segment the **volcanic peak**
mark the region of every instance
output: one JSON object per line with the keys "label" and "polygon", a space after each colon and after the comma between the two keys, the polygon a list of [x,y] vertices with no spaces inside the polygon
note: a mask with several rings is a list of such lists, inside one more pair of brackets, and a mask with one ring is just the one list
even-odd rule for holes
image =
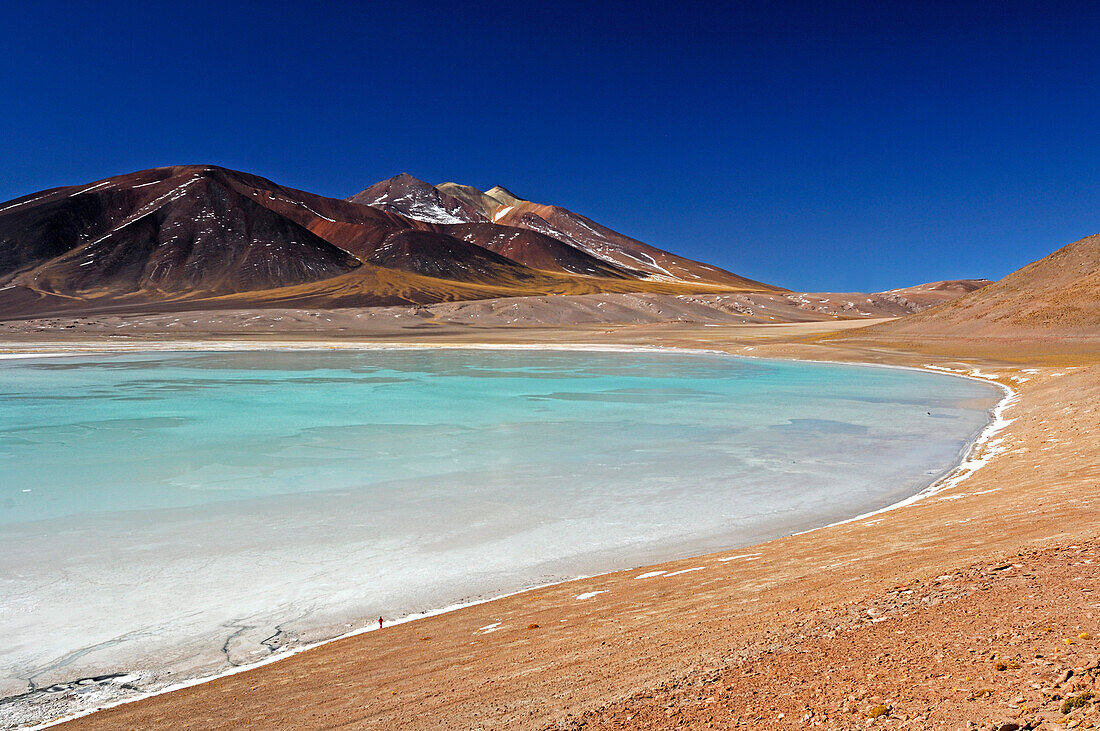
{"label": "volcanic peak", "polygon": [[359,193],[347,199],[351,202],[390,211],[418,221],[439,224],[480,223],[489,220],[478,208],[444,192],[434,186],[407,173],[402,173],[389,179],[378,182]]}

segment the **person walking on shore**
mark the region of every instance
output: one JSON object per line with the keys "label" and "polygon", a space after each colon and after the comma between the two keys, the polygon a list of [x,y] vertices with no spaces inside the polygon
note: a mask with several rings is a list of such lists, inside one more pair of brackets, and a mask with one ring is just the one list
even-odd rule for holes
{"label": "person walking on shore", "polygon": [[379,629],[381,629],[383,625],[383,618],[380,616],[378,619]]}

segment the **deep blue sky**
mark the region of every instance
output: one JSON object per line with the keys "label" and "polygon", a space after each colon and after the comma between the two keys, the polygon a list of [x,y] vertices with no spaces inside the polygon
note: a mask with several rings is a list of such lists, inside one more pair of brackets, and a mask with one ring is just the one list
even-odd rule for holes
{"label": "deep blue sky", "polygon": [[403,170],[435,183],[454,180],[486,188],[498,183],[533,201],[559,203],[642,240],[761,280],[804,290],[879,290],[943,278],[1001,276],[1075,239],[1100,231],[1100,3],[1031,2],[730,4],[472,3],[219,3],[141,2],[6,3],[0,13],[0,201],[45,188],[168,164],[213,163],[260,174],[287,185],[341,198]]}

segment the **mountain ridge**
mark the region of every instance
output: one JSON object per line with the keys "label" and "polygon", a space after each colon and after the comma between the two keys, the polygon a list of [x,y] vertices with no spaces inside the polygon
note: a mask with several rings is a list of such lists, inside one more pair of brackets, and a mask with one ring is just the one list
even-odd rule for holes
{"label": "mountain ridge", "polygon": [[[155,168],[34,193],[0,204],[0,316],[31,316],[51,311],[176,307],[181,302],[250,302],[257,306],[298,301],[313,303],[415,304],[487,297],[608,292],[781,291],[773,287],[642,244],[569,211],[521,201],[499,185],[485,194],[470,186],[450,186],[474,203],[402,173],[342,201],[283,186],[265,178],[213,165],[186,165]],[[549,209],[562,228],[532,217]],[[507,210],[527,208],[532,215],[519,219]],[[657,263],[680,262],[678,275]],[[489,220],[505,210],[508,223]]]}
{"label": "mountain ridge", "polygon": [[670,253],[614,231],[582,215],[556,205],[539,204],[519,198],[499,185],[484,193],[472,186],[448,182],[436,188],[472,207],[495,224],[531,230],[562,242],[569,246],[618,269],[640,273],[649,278],[668,281],[710,281],[740,288],[782,289],[740,276],[719,268]]}

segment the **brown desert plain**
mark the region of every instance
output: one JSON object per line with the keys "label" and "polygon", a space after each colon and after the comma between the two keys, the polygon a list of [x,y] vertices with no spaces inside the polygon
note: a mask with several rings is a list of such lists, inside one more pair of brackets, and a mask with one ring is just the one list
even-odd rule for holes
{"label": "brown desert plain", "polygon": [[[330,309],[228,307],[119,312],[26,314],[0,321],[0,351],[56,352],[195,347],[352,347],[367,343],[570,345],[616,344],[712,349],[741,355],[929,367],[996,381],[1014,392],[1003,411],[1004,429],[976,447],[939,493],[893,510],[746,548],[563,583],[321,645],[275,663],[67,721],[64,729],[535,729],[798,728],[1017,729],[1096,728],[1100,721],[1100,236],[1076,242],[992,285],[945,283],[925,306],[888,310],[900,297],[791,294],[782,290],[620,292],[614,287],[588,294]],[[468,207],[480,192],[452,185],[453,199]],[[499,621],[499,630],[485,635],[477,630]],[[666,571],[659,581],[637,577]]]}

